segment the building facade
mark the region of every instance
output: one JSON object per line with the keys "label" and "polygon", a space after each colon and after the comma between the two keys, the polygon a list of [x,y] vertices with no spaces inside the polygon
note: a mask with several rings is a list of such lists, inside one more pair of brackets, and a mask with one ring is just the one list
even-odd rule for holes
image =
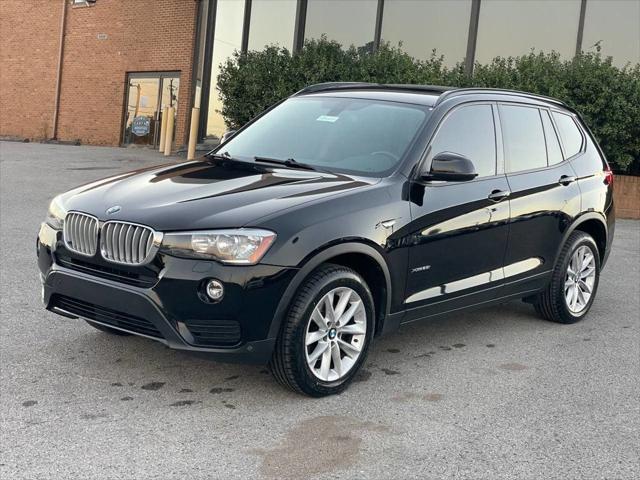
{"label": "building facade", "polygon": [[[191,103],[196,21],[199,3],[193,0],[98,0],[89,2],[73,0],[7,0],[0,3],[0,30],[1,58],[0,101],[2,108],[0,135],[42,140],[53,139],[99,145],[152,144],[157,137],[160,107],[172,104],[176,109],[175,139],[178,145],[183,144],[187,135],[188,112]],[[139,136],[132,134],[133,119],[137,117],[148,119],[148,133]]]}
{"label": "building facade", "polygon": [[556,51],[564,58],[570,58],[578,52],[598,49],[620,66],[640,63],[640,0],[59,0],[7,0],[2,3],[0,38],[2,47],[0,136],[39,139],[53,139],[103,145],[157,145],[162,111],[168,105],[176,108],[175,143],[182,146],[187,142],[191,107],[200,107],[199,138],[219,138],[226,129],[216,89],[219,66],[236,51],[258,50],[273,43],[293,51],[302,48],[305,40],[323,35],[346,46],[377,48],[383,42],[399,45],[415,58],[426,59],[435,50],[450,66],[462,61],[470,73],[475,62],[489,62],[493,57],[525,54],[532,50]]}

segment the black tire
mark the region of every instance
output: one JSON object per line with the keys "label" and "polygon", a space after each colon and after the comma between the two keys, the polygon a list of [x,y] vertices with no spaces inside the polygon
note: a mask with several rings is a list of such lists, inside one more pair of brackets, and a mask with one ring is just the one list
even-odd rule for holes
{"label": "black tire", "polygon": [[[315,397],[320,397],[339,393],[347,387],[365,360],[374,330],[374,303],[370,290],[361,276],[351,268],[330,264],[326,264],[319,267],[306,278],[300,286],[290,306],[279,335],[270,364],[270,369],[277,381],[295,392]],[[316,377],[307,364],[305,346],[305,334],[310,317],[319,300],[328,292],[337,287],[349,287],[361,297],[366,314],[366,333],[361,352],[355,364],[343,377],[331,382],[325,382]]]}
{"label": "black tire", "polygon": [[[531,299],[537,313],[543,318],[557,323],[568,324],[576,323],[585,317],[592,305],[596,295],[600,273],[600,260],[598,248],[593,238],[585,232],[575,230],[568,238],[563,247],[553,271],[552,278],[546,289]],[[570,260],[575,251],[582,246],[589,248],[595,259],[595,279],[590,298],[584,308],[579,312],[572,312],[569,308],[565,299],[565,279]]]}
{"label": "black tire", "polygon": [[87,320],[85,320],[89,325],[96,329],[109,334],[119,336],[130,336],[131,334],[127,332],[120,330],[112,328]]}

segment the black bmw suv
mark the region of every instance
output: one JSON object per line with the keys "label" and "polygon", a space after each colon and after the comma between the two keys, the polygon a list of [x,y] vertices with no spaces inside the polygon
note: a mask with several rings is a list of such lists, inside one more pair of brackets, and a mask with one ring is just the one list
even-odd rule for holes
{"label": "black bmw suv", "polygon": [[363,363],[373,338],[416,320],[513,299],[525,299],[545,319],[569,324],[584,318],[593,303],[600,274],[610,251],[614,232],[613,177],[602,152],[578,114],[558,100],[513,91],[404,85],[334,83],[311,86],[284,100],[240,129],[200,160],[145,169],[89,183],[54,198],[36,241],[46,309],[70,318],[81,318],[97,329],[114,334],[136,334],[160,341],[171,347],[232,361],[269,362],[275,378],[291,389],[316,397],[344,390]]}

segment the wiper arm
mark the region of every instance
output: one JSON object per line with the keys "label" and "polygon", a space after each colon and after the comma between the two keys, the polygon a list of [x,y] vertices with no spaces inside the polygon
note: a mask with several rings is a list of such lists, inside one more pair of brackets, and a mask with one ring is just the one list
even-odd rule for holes
{"label": "wiper arm", "polygon": [[229,161],[243,163],[251,163],[232,157],[227,151],[220,153],[209,153],[205,154],[205,157],[215,160]]}
{"label": "wiper arm", "polygon": [[317,171],[321,171],[321,170],[309,164],[299,162],[292,158],[286,159],[280,159],[267,157],[255,156],[254,159],[256,162],[277,164],[287,166],[285,167]]}

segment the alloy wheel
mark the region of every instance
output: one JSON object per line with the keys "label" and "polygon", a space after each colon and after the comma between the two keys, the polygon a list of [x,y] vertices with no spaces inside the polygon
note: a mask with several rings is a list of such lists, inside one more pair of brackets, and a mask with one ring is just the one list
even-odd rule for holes
{"label": "alloy wheel", "polygon": [[305,337],[305,347],[307,364],[315,377],[326,382],[336,381],[343,377],[353,368],[360,356],[365,345],[367,322],[366,312],[362,299],[353,289],[346,287],[338,287],[325,294],[316,305],[313,310],[307,325]]}
{"label": "alloy wheel", "polygon": [[596,277],[596,263],[593,251],[588,247],[584,245],[575,250],[571,258],[566,272],[564,288],[565,294],[565,301],[568,308],[573,314],[578,314],[586,308],[592,295]]}

